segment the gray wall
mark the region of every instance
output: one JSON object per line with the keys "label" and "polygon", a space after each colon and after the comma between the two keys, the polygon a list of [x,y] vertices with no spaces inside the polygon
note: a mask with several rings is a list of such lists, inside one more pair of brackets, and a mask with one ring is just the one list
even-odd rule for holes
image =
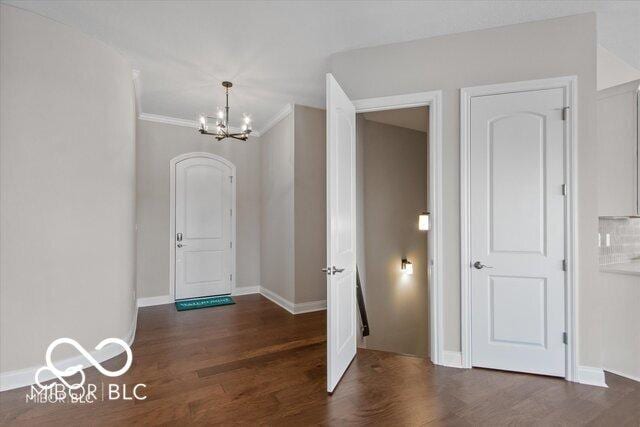
{"label": "gray wall", "polygon": [[[366,273],[367,269],[366,260],[366,237],[364,227],[364,160],[365,120],[363,114],[357,114],[356,117],[356,250],[356,260],[359,276],[361,280],[361,288],[366,305],[367,292],[366,285],[368,281]],[[359,327],[358,332],[358,346],[366,348],[367,344],[367,337],[362,337],[362,331]],[[358,312],[358,325],[362,323],[359,311]]]}
{"label": "gray wall", "polygon": [[[131,68],[123,58],[111,48],[68,27],[13,7],[0,4],[0,156],[1,160],[0,317],[0,368],[2,372],[42,365],[47,346],[56,338],[73,337],[89,350],[106,337],[128,338],[135,316],[135,117]],[[68,348],[55,355],[65,357],[78,355]]]}
{"label": "gray wall", "polygon": [[326,110],[296,105],[294,111],[295,137],[294,148],[295,228],[295,303],[326,300],[326,276],[320,270],[326,263]]}
{"label": "gray wall", "polygon": [[207,152],[222,156],[236,165],[236,237],[237,287],[260,286],[260,139],[252,137],[245,143],[219,143],[209,136],[202,135],[192,128],[138,120],[137,131],[137,181],[138,267],[137,281],[138,297],[148,297],[169,295],[170,195],[170,160],[179,155],[192,152]]}
{"label": "gray wall", "polygon": [[260,232],[261,286],[291,302],[295,300],[294,210],[294,114],[290,113],[261,137],[259,154],[261,162],[261,201]]}
{"label": "gray wall", "polygon": [[[359,256],[363,251],[366,259],[366,303],[371,333],[366,339],[366,348],[428,357],[429,351],[429,324],[427,233],[418,229],[418,214],[427,208],[427,165],[428,141],[426,133],[375,122],[364,120],[363,166],[364,182],[363,209],[365,245],[358,248]],[[400,272],[401,259],[406,258],[413,263],[414,275],[406,275]]]}
{"label": "gray wall", "polygon": [[443,89],[443,174],[444,290],[444,346],[446,350],[460,351],[460,283],[459,214],[460,210],[459,173],[459,88],[471,86],[572,75],[578,75],[578,110],[579,114],[578,143],[578,177],[579,299],[580,326],[579,337],[579,363],[588,366],[602,366],[600,353],[602,313],[597,283],[597,197],[595,193],[597,170],[595,131],[596,43],[595,13],[431,38],[409,42],[337,53],[330,58],[330,70],[351,98],[357,99]]}

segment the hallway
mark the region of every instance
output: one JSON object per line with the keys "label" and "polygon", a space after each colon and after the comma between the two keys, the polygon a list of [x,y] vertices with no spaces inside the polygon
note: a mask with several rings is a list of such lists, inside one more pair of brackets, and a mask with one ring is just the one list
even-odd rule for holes
{"label": "hallway", "polygon": [[[0,393],[0,424],[46,425],[93,424],[205,424],[258,423],[306,425],[316,423],[339,425],[343,423],[412,425],[425,424],[468,425],[482,423],[541,423],[573,423],[601,425],[632,425],[640,416],[640,387],[636,382],[607,374],[608,389],[569,383],[561,379],[477,369],[464,370],[434,366],[424,359],[362,349],[332,397],[325,392],[325,311],[293,316],[260,295],[236,296],[236,305],[207,309],[177,312],[172,304],[140,309],[131,370],[114,382],[145,383],[147,399],[143,401],[116,401],[85,404],[49,404],[25,403],[26,388]],[[92,368],[87,371],[87,381],[99,383],[106,380]],[[122,365],[122,356],[104,363],[112,370]]]}

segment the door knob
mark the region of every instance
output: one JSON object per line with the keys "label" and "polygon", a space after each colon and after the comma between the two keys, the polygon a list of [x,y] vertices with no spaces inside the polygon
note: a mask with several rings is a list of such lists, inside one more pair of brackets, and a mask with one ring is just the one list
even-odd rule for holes
{"label": "door knob", "polygon": [[482,264],[480,261],[476,261],[473,265],[476,269],[490,268],[494,268],[493,267],[486,265]]}
{"label": "door knob", "polygon": [[178,248],[182,248],[182,247],[187,245],[180,243],[179,243],[177,245]]}
{"label": "door knob", "polygon": [[331,269],[327,267],[325,267],[321,269],[323,272],[329,275],[331,275]]}

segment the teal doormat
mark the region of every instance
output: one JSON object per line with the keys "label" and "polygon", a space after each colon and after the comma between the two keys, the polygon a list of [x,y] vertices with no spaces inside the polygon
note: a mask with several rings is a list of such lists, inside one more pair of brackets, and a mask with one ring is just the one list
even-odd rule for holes
{"label": "teal doormat", "polygon": [[204,308],[217,306],[230,305],[235,304],[234,300],[228,296],[223,296],[221,297],[213,297],[197,298],[181,300],[175,302],[176,310],[181,311]]}

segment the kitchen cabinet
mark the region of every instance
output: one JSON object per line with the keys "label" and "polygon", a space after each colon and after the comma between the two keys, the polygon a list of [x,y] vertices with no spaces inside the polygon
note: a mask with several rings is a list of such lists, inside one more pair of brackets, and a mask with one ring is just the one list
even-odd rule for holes
{"label": "kitchen cabinet", "polygon": [[638,93],[639,80],[603,90],[598,92],[597,101],[598,173],[598,184],[599,216],[640,216],[640,198],[639,183],[640,177],[638,155],[639,98]]}

